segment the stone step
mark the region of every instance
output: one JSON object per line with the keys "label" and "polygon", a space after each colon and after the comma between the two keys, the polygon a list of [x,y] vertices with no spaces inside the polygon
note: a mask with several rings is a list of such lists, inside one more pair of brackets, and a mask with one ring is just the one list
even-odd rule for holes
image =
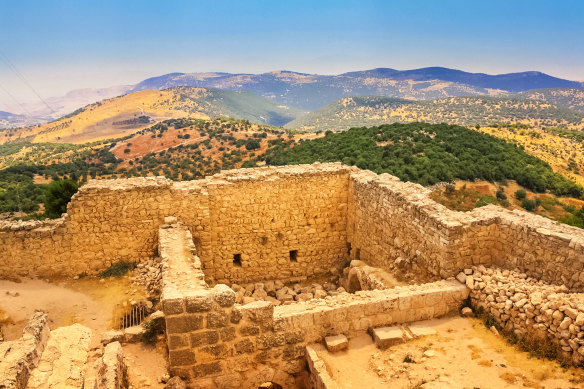
{"label": "stone step", "polygon": [[372,330],[372,337],[377,347],[381,349],[385,349],[394,345],[399,344],[418,337],[432,335],[436,334],[436,330],[430,327],[427,323],[422,321],[423,322],[418,322],[407,325],[402,325],[387,327],[376,328]]}
{"label": "stone step", "polygon": [[70,326],[58,328],[50,332],[49,338],[37,367],[31,372],[26,389],[79,389],[83,388],[85,368],[87,362],[88,356],[89,345],[92,333],[90,329],[80,324],[75,324]]}

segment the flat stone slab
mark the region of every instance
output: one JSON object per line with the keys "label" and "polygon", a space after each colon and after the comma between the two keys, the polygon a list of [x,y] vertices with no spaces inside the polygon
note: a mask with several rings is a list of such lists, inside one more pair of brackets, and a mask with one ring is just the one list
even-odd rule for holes
{"label": "flat stone slab", "polygon": [[343,335],[334,335],[336,336],[331,336],[325,337],[325,342],[327,349],[331,352],[335,352],[343,350],[348,348],[348,339]]}
{"label": "flat stone slab", "polygon": [[399,344],[404,342],[404,333],[399,326],[394,326],[392,327],[384,327],[373,329],[373,338],[375,343],[378,348],[383,349],[387,348],[393,345]]}
{"label": "flat stone slab", "polygon": [[416,323],[409,325],[409,329],[415,338],[423,336],[434,335],[437,333],[436,330],[430,327],[423,323]]}

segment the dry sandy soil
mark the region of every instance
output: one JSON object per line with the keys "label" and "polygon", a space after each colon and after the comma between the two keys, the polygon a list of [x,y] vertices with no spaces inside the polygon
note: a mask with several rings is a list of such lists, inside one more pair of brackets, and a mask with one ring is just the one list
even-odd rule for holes
{"label": "dry sandy soil", "polygon": [[532,358],[525,352],[521,351],[510,345],[502,338],[488,331],[479,319],[468,319],[456,316],[447,318],[431,320],[426,323],[437,331],[436,335],[430,335],[382,350],[377,349],[370,336],[366,334],[349,340],[349,350],[330,354],[323,345],[314,345],[318,354],[324,361],[330,374],[343,389],[382,388],[517,388],[525,387],[536,388],[584,388],[584,370],[575,368],[563,369],[557,362]]}
{"label": "dry sandy soil", "polygon": [[[44,280],[24,280],[18,283],[0,279],[0,321],[3,310],[8,324],[2,325],[2,330],[7,341],[19,338],[28,320],[36,310],[42,310],[48,313],[50,329],[77,323],[83,324],[92,330],[91,349],[99,346],[101,333],[115,327],[114,315],[116,304],[122,305],[132,299],[141,300],[145,291],[130,282],[127,277],[119,278],[109,278],[102,280],[88,277],[80,280],[70,280],[58,282],[48,282]],[[134,388],[164,388],[159,382],[160,377],[166,373],[166,361],[164,345],[159,342],[156,348],[140,344],[124,344],[123,349],[130,372],[130,382]]]}

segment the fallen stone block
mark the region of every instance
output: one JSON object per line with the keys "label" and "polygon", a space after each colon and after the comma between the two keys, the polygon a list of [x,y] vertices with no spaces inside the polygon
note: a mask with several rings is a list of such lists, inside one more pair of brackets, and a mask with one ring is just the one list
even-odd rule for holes
{"label": "fallen stone block", "polygon": [[401,328],[397,326],[391,327],[385,327],[373,329],[373,338],[375,343],[378,348],[383,349],[387,348],[394,345],[399,344],[404,342],[404,334]]}
{"label": "fallen stone block", "polygon": [[111,330],[109,331],[103,332],[101,335],[101,342],[104,346],[113,342],[119,342],[123,341],[124,337],[124,333],[121,331]]}
{"label": "fallen stone block", "polygon": [[348,339],[343,335],[335,335],[333,336],[329,336],[325,337],[325,342],[327,349],[331,352],[335,352],[343,350],[348,348]]}
{"label": "fallen stone block", "polygon": [[470,317],[474,316],[474,314],[471,308],[469,307],[463,307],[461,311],[462,316],[466,317]]}
{"label": "fallen stone block", "polygon": [[141,326],[131,326],[133,327],[129,327],[124,330],[124,341],[128,343],[136,343],[141,341],[143,333],[144,333],[144,328]]}
{"label": "fallen stone block", "polygon": [[436,330],[428,326],[427,324],[423,323],[413,323],[408,327],[410,331],[415,338],[423,336],[434,335],[437,333]]}

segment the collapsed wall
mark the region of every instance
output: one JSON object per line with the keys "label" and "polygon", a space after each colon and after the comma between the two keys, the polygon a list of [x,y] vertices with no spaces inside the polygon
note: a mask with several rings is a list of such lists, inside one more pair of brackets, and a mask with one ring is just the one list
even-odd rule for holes
{"label": "collapsed wall", "polygon": [[83,186],[73,198],[64,217],[55,221],[37,222],[0,222],[0,277],[23,276],[74,276],[82,273],[95,274],[118,260],[135,261],[156,256],[158,227],[166,216],[176,216],[192,233],[208,282],[249,282],[326,273],[330,267],[344,261],[349,253],[351,259],[362,259],[374,266],[388,269],[403,266],[427,281],[456,275],[461,269],[480,264],[522,269],[532,276],[554,283],[561,283],[576,291],[584,291],[584,231],[521,211],[511,211],[492,205],[464,213],[449,210],[429,198],[430,190],[416,184],[402,182],[387,174],[378,175],[339,164],[315,164],[227,171],[202,180],[175,183],[164,178],[141,178],[91,182]]}
{"label": "collapsed wall", "polygon": [[581,365],[584,361],[584,295],[580,293],[567,293],[567,287],[548,284],[519,272],[479,266],[470,271],[466,270],[466,283],[470,290],[471,304],[476,308],[484,311],[495,319],[505,333],[514,335],[520,338],[526,338],[531,342],[538,342],[552,350],[560,349],[575,365]]}

